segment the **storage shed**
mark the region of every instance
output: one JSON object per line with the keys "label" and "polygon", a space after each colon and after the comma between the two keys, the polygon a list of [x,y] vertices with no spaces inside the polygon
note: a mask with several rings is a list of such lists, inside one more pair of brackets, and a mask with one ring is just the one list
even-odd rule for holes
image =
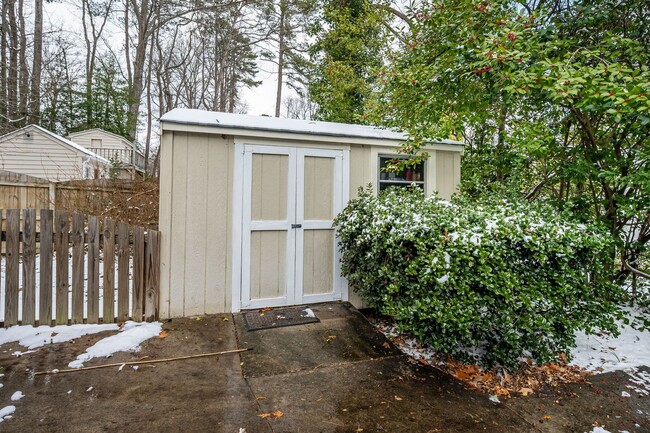
{"label": "storage shed", "polygon": [[357,305],[361,302],[348,289],[345,279],[340,275],[338,251],[332,221],[361,186],[372,184],[375,191],[391,186],[417,184],[429,195],[437,191],[440,197],[449,198],[460,182],[460,160],[464,144],[448,140],[430,143],[426,148],[431,156],[422,166],[403,173],[389,174],[380,169],[393,157],[406,136],[397,132],[365,126],[180,109],[176,109],[161,117],[160,179],[161,291],[161,317],[176,317],[339,300],[349,300]]}

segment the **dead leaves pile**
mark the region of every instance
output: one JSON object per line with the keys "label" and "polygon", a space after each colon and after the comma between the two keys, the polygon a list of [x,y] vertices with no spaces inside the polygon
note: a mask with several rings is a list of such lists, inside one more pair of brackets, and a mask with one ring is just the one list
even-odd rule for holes
{"label": "dead leaves pile", "polygon": [[[478,365],[469,365],[449,358],[445,359],[412,355],[413,362],[439,369],[461,381],[469,388],[492,395],[503,397],[514,395],[526,396],[532,394],[544,386],[555,387],[564,383],[584,382],[591,373],[576,366],[568,365],[565,354],[560,354],[560,362],[537,365],[529,358],[522,364],[517,372],[511,373],[501,368],[486,369]],[[390,333],[394,331],[390,323],[376,317],[369,317],[370,321],[389,338],[393,344],[407,353],[413,349],[417,352],[426,353],[423,347],[417,344],[413,347],[409,346],[401,335],[395,336]]]}
{"label": "dead leaves pile", "polygon": [[517,372],[511,373],[502,369],[495,369],[487,370],[477,365],[468,365],[452,360],[447,360],[436,365],[436,366],[463,382],[470,388],[493,395],[508,397],[512,394],[526,396],[533,393],[544,386],[556,387],[564,383],[583,382],[590,373],[578,367],[569,365],[565,362],[559,363],[551,363],[540,365],[535,365],[529,360],[521,365]]}

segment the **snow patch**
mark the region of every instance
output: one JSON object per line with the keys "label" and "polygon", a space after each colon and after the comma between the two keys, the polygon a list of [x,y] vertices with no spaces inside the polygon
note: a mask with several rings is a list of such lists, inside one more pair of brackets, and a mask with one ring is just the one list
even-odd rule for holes
{"label": "snow patch", "polygon": [[587,433],[611,433],[611,432],[607,430],[602,427],[594,427],[594,429],[590,432],[584,432]]}
{"label": "snow patch", "polygon": [[1,409],[0,410],[0,422],[4,421],[5,419],[9,419],[16,409],[16,407],[12,405],[8,405]]}
{"label": "snow patch", "polygon": [[[78,324],[74,325],[60,325],[52,327],[43,325],[43,326],[34,327],[30,325],[13,326],[5,329],[0,329],[0,345],[7,343],[16,342],[30,350],[38,348],[48,344],[66,342],[80,337],[84,335],[94,334],[106,331],[115,331],[119,329],[117,324]],[[18,356],[28,352],[14,352],[13,355]]]}
{"label": "snow patch", "polygon": [[489,397],[489,400],[494,403],[498,403],[497,404],[501,403],[501,402],[497,396],[495,395],[493,395]]}
{"label": "snow patch", "polygon": [[302,311],[306,314],[302,315],[302,317],[316,318],[314,317],[316,317],[314,313],[310,308],[307,308]]}
{"label": "snow patch", "polygon": [[141,343],[160,334],[162,330],[162,324],[158,322],[146,323],[126,322],[119,333],[105,338],[90,347],[74,361],[67,364],[71,368],[82,368],[84,363],[95,357],[107,357],[117,352],[126,351],[138,351]]}
{"label": "snow patch", "polygon": [[17,401],[21,399],[26,396],[21,392],[23,391],[17,391],[13,393],[11,397],[11,401]]}
{"label": "snow patch", "polygon": [[[591,371],[608,372],[619,370],[632,370],[643,365],[650,366],[650,331],[646,330],[641,331],[619,322],[618,324],[620,335],[616,338],[610,335],[588,335],[580,331],[576,333],[576,347],[572,352],[573,359],[572,364]],[[638,312],[630,310],[628,312],[630,319]]]}

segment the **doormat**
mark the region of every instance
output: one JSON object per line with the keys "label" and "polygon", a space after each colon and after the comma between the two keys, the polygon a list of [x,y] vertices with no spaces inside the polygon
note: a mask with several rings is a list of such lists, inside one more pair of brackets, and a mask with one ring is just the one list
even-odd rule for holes
{"label": "doormat", "polygon": [[248,331],[284,327],[319,322],[319,320],[310,308],[304,307],[289,307],[291,308],[267,309],[257,310],[244,313],[245,324]]}

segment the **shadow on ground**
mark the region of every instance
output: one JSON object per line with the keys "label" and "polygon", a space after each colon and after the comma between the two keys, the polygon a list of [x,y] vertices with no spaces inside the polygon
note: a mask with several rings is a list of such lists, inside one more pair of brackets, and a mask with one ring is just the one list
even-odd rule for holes
{"label": "shadow on ground", "polygon": [[[380,432],[590,432],[595,424],[605,426],[609,431],[650,432],[650,400],[626,373],[615,373],[595,376],[586,384],[573,384],[493,404],[487,396],[464,388],[460,383],[432,368],[414,364],[371,326],[359,312],[347,303],[312,305],[320,323],[247,332],[242,315],[220,315],[197,319],[176,319],[163,325],[170,332],[166,338],[149,340],[137,354],[121,353],[110,359],[94,359],[86,365],[136,360],[145,357],[153,359],[227,350],[239,347],[253,349],[241,354],[166,363],[119,371],[115,368],[45,376],[33,376],[34,371],[61,369],[103,335],[87,336],[72,342],[48,346],[18,358],[10,354],[19,346],[5,345],[0,347],[0,362],[5,376],[1,378],[0,407],[7,405],[12,392],[20,390],[27,396],[16,403],[15,417],[0,423],[0,431],[18,432],[207,432],[257,433]],[[281,417],[264,418],[259,415],[278,413]],[[622,397],[622,391],[630,392],[631,398]]]}

